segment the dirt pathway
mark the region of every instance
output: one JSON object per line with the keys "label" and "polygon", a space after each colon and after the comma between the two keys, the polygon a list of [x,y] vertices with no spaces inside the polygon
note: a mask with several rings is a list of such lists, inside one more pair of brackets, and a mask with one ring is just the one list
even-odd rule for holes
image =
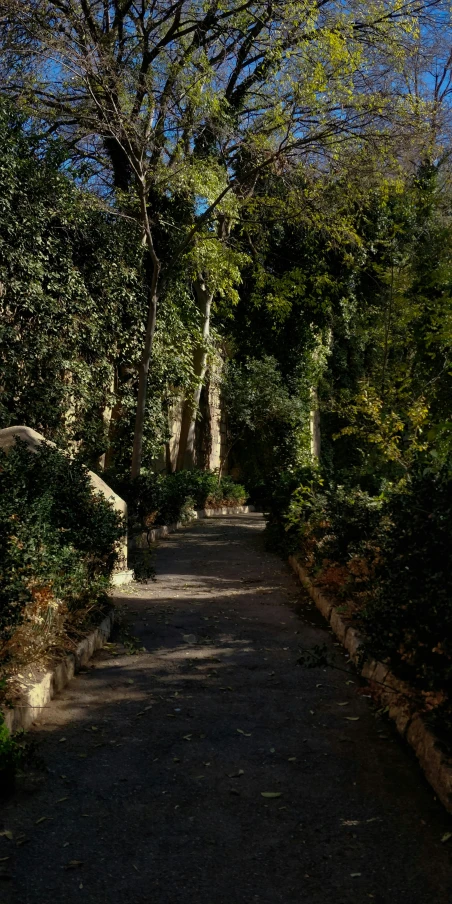
{"label": "dirt pathway", "polygon": [[305,669],[296,664],[300,648],[327,643],[340,668],[347,670],[347,660],[284,563],[264,551],[260,515],[203,522],[166,540],[157,553],[157,582],[122,593],[130,629],[146,650],[129,656],[121,643],[98,654],[91,667],[48,707],[44,720],[34,731],[46,769],[32,772],[0,815],[1,823],[15,838],[0,837],[0,903],[8,904],[264,904],[452,904],[452,842],[440,843],[452,824],[390,726],[375,715],[352,673],[330,668]]}

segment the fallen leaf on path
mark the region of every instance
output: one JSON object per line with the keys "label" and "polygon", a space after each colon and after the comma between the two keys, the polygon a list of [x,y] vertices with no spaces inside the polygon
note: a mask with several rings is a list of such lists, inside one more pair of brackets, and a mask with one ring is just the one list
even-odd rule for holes
{"label": "fallen leaf on path", "polygon": [[357,716],[353,716],[349,717],[343,717],[347,720],[352,721],[358,721],[359,719],[359,717]]}
{"label": "fallen leaf on path", "polygon": [[360,821],[358,820],[343,820],[341,824],[344,826],[356,826],[360,824]]}
{"label": "fallen leaf on path", "polygon": [[362,874],[359,872],[355,872],[357,873],[351,873],[350,876],[353,877],[360,877]]}
{"label": "fallen leaf on path", "polygon": [[349,705],[349,702],[347,701],[345,702],[340,702],[336,704],[341,707]]}
{"label": "fallen leaf on path", "polygon": [[5,856],[5,857],[0,858],[0,863],[2,863],[7,861],[11,858],[9,856]]}
{"label": "fallen leaf on path", "polygon": [[47,820],[47,817],[42,817],[35,821],[35,825],[37,825]]}
{"label": "fallen leaf on path", "polygon": [[355,682],[351,680],[348,680],[346,683],[346,685],[351,685],[355,684]]}
{"label": "fallen leaf on path", "polygon": [[192,736],[191,734],[186,734],[188,735],[183,736],[183,739],[190,740],[191,740]]}
{"label": "fallen leaf on path", "polygon": [[294,762],[298,759],[295,757],[290,757],[289,759],[288,757],[288,762]]}
{"label": "fallen leaf on path", "polygon": [[78,756],[80,758],[86,758],[87,756],[87,754],[85,753],[79,753]]}
{"label": "fallen leaf on path", "polygon": [[278,798],[282,796],[282,792],[260,792],[262,797],[271,799]]}
{"label": "fallen leaf on path", "polygon": [[244,770],[242,769],[240,769],[236,772],[228,775],[229,778],[241,777],[239,776],[244,775]]}
{"label": "fallen leaf on path", "polygon": [[0,831],[0,837],[5,837],[9,840],[13,840],[13,833],[11,830],[7,829]]}
{"label": "fallen leaf on path", "polygon": [[441,841],[442,843],[446,843],[451,837],[452,839],[452,832],[447,832],[449,833],[446,833],[442,836]]}
{"label": "fallen leaf on path", "polygon": [[251,737],[251,733],[246,733],[246,732],[242,730],[237,728],[236,731],[241,734],[247,737]]}
{"label": "fallen leaf on path", "polygon": [[70,798],[66,797],[64,797],[59,799],[58,799],[56,803],[60,803],[68,800]]}
{"label": "fallen leaf on path", "polygon": [[83,861],[76,860],[72,860],[66,865],[66,869],[76,868],[82,865],[83,865]]}
{"label": "fallen leaf on path", "polygon": [[59,739],[59,743],[61,743],[66,741],[66,737],[63,737]]}
{"label": "fallen leaf on path", "polygon": [[151,704],[144,709],[135,714],[135,718],[136,718],[144,714],[153,708],[153,705]]}

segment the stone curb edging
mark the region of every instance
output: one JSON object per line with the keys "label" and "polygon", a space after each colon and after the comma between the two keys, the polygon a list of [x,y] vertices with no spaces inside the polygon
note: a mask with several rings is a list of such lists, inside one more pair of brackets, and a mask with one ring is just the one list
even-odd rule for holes
{"label": "stone curb edging", "polygon": [[400,735],[404,738],[414,751],[426,778],[447,810],[452,814],[452,759],[443,752],[441,742],[427,726],[412,702],[412,690],[408,684],[396,678],[384,663],[368,658],[361,667],[360,662],[360,655],[363,649],[363,636],[344,620],[331,601],[312,582],[307,571],[298,561],[295,556],[289,556],[289,564],[340,641],[349,653],[351,659],[357,664],[362,677],[378,685],[379,696],[387,707],[389,716],[394,723]]}
{"label": "stone curb edging", "polygon": [[133,570],[125,570],[127,571],[113,572],[111,576],[111,583],[112,587],[118,587],[127,584],[131,583],[133,580]]}
{"label": "stone curb edging", "polygon": [[[154,528],[147,533],[143,533],[135,539],[135,543],[138,548],[145,548],[149,543],[153,544],[159,539],[163,538],[187,526],[190,522],[177,522],[177,523]],[[212,509],[201,509],[195,510],[193,520],[203,520],[203,519],[249,513],[255,512],[255,507],[252,505],[235,506]]]}
{"label": "stone curb edging", "polygon": [[115,620],[117,616],[117,610],[112,608],[111,612],[104,618],[100,625],[78,644],[74,653],[67,654],[54,668],[43,673],[40,679],[25,692],[20,704],[10,709],[2,709],[6,727],[11,734],[21,729],[25,730],[29,728],[31,724],[41,716],[43,710],[54,696],[66,686],[72,679],[75,673],[89,661],[95,651],[102,647],[110,635]]}

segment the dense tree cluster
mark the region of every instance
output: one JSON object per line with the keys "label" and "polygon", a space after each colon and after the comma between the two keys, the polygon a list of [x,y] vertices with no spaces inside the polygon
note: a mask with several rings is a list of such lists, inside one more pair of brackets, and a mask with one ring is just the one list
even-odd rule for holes
{"label": "dense tree cluster", "polygon": [[[449,625],[448,595],[442,595],[434,619],[418,617],[428,606],[429,575],[400,587],[400,575],[421,552],[439,586],[443,551],[450,547],[447,504],[451,483],[452,201],[449,140],[451,79],[448,6],[440,0],[365,0],[275,3],[231,0],[141,0],[7,0],[0,18],[0,67],[3,77],[0,116],[0,426],[25,422],[92,465],[106,465],[118,487],[132,471],[131,495],[146,524],[137,486],[159,513],[170,509],[182,486],[204,486],[202,478],[178,479],[165,488],[152,474],[177,422],[179,447],[175,462],[167,451],[166,464],[180,470],[196,464],[195,427],[205,385],[217,378],[228,430],[219,471],[232,470],[270,513],[270,523],[300,548],[321,581],[349,596],[379,655],[390,655],[430,687],[448,679],[452,651],[431,625]],[[375,626],[389,605],[395,617],[384,646]],[[401,518],[432,524],[431,535],[420,529],[400,535]],[[437,652],[419,658],[419,643]]]}

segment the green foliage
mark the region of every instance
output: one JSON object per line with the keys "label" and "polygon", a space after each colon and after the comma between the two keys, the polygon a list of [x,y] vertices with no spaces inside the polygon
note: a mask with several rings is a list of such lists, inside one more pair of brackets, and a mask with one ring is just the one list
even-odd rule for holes
{"label": "green foliage", "polygon": [[2,714],[0,712],[0,797],[3,791],[2,782],[2,773],[4,773],[7,780],[11,781],[11,776],[14,772],[21,758],[21,748],[15,742],[9,733]]}
{"label": "green foliage", "polygon": [[228,420],[230,447],[243,472],[246,482],[255,485],[263,479],[267,480],[276,468],[287,468],[301,453],[305,444],[306,409],[297,393],[291,389],[284,380],[277,360],[269,355],[261,358],[247,358],[242,362],[231,360],[225,367],[222,384],[222,401]]}
{"label": "green foliage", "polygon": [[[77,188],[63,162],[60,145],[49,143],[42,148],[36,136],[12,108],[0,102],[0,351],[0,427],[26,423],[62,447],[76,449],[83,461],[93,465],[105,451],[125,471],[129,470],[137,387],[137,369],[145,327],[146,309],[145,277],[139,229],[129,220],[124,220],[113,207],[108,210],[90,194]],[[177,274],[160,304],[146,415],[144,446],[147,461],[158,454],[168,435],[168,410],[178,389],[192,387],[192,352],[200,327],[188,277]]]}
{"label": "green foliage", "polygon": [[247,493],[244,487],[227,476],[220,478],[213,472],[193,469],[165,475],[148,472],[133,481],[115,481],[114,476],[108,477],[110,481],[127,501],[129,506],[129,516],[132,522],[132,530],[141,532],[155,525],[176,523],[190,518],[193,508],[216,507],[242,505],[246,502]]}
{"label": "green foliage", "polygon": [[390,662],[392,668],[424,692],[439,691],[452,692],[452,577],[452,470],[432,468],[431,460],[420,455],[408,477],[397,486],[387,486],[385,492],[375,497],[356,487],[329,485],[316,474],[295,489],[288,499],[289,481],[283,479],[274,497],[275,508],[270,511],[267,531],[270,542],[287,552],[296,551],[310,569],[315,580],[337,598],[343,598],[347,604],[347,612],[364,631],[368,652],[376,657]]}
{"label": "green foliage", "polygon": [[0,422],[2,426],[26,423],[64,447],[75,442],[82,445],[85,460],[95,459],[106,447],[106,424],[102,418],[103,409],[112,403],[113,376],[119,361],[136,353],[136,340],[130,335],[140,327],[142,291],[139,254],[130,243],[130,230],[101,211],[93,199],[78,191],[68,176],[59,170],[60,161],[51,143],[43,156],[38,154],[38,141],[16,114],[2,104],[0,108],[0,141],[2,148],[0,164],[0,365],[2,372],[0,395]]}
{"label": "green foliage", "polygon": [[403,489],[389,496],[384,509],[388,527],[386,531],[380,531],[381,561],[376,574],[376,586],[361,616],[361,622],[368,638],[370,648],[375,655],[389,659],[396,668],[426,690],[444,689],[450,694],[452,689],[452,482],[450,470],[433,471],[421,456]]}
{"label": "green foliage", "polygon": [[19,442],[6,454],[0,451],[0,495],[2,499],[0,514],[0,628],[4,653],[8,651],[8,644],[18,625],[28,619],[37,631],[50,629],[53,622],[58,631],[63,629],[64,621],[80,611],[88,610],[104,600],[110,575],[117,558],[116,543],[124,532],[124,525],[110,504],[98,494],[93,492],[87,471],[79,461],[70,459],[51,447],[43,445],[34,453],[24,443]]}

